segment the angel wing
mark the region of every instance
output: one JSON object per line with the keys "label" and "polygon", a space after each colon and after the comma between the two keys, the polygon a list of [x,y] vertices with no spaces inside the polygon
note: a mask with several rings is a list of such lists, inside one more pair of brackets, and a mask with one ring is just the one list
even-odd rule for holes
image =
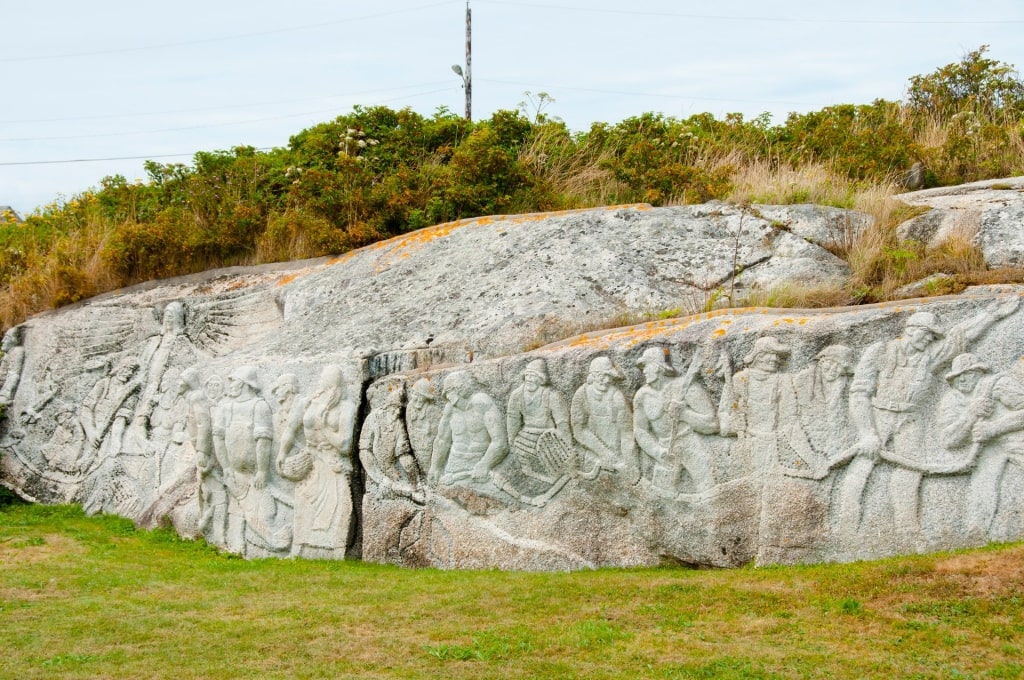
{"label": "angel wing", "polygon": [[190,302],[186,319],[186,333],[196,346],[212,356],[220,356],[240,347],[250,344],[280,326],[283,316],[281,308],[273,290],[236,293],[209,299]]}

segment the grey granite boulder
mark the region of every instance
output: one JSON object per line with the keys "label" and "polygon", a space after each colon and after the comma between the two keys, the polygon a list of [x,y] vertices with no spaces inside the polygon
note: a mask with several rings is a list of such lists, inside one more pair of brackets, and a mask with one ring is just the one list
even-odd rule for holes
{"label": "grey granite boulder", "polygon": [[832,281],[845,275],[843,264],[800,234],[814,232],[812,216],[798,230],[767,211],[715,204],[656,210],[645,206],[474,220],[434,227],[334,259],[215,272],[140,286],[36,317],[5,335],[0,374],[0,482],[33,501],[82,503],[88,512],[115,512],[147,526],[163,523],[245,556],[356,558],[414,566],[551,570],[672,563],[725,566],[853,559],[1024,537],[1022,451],[1024,389],[1018,381],[1023,324],[1017,287],[980,289],[952,298],[829,311],[723,310],[580,335],[525,352],[552,325],[567,326],[579,318],[681,306],[686,297],[724,287]]}
{"label": "grey granite boulder", "polygon": [[1024,265],[1024,177],[990,180],[957,186],[924,190],[899,195],[894,197],[910,205],[928,207],[929,211],[902,224],[898,232],[900,239],[913,239],[934,248],[952,235],[964,236],[980,248],[989,267],[1018,267]]}

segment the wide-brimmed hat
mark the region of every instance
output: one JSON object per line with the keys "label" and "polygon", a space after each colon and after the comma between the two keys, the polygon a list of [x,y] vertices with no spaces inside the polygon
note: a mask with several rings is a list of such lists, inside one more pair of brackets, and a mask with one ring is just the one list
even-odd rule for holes
{"label": "wide-brimmed hat", "polygon": [[234,369],[229,375],[229,379],[233,379],[245,383],[255,390],[259,391],[259,386],[256,368],[252,366],[241,366]]}
{"label": "wide-brimmed hat", "polygon": [[524,377],[531,374],[537,376],[544,385],[549,381],[549,375],[545,359],[536,359],[529,362],[524,370]]}
{"label": "wide-brimmed hat", "polygon": [[852,348],[839,344],[827,346],[816,355],[816,359],[820,360],[826,358],[831,359],[841,366],[844,372],[850,373],[854,366],[853,352]]}
{"label": "wide-brimmed hat", "polygon": [[756,360],[758,356],[764,353],[772,353],[784,357],[790,355],[790,348],[771,336],[765,336],[756,340],[752,349],[744,359],[745,364],[750,365]]}
{"label": "wide-brimmed hat", "polygon": [[981,361],[974,355],[970,353],[963,353],[954,358],[952,365],[952,369],[945,377],[946,381],[951,381],[958,376],[971,371],[978,371],[986,373],[990,371],[989,366]]}
{"label": "wide-brimmed hat", "polygon": [[608,357],[601,356],[596,358],[591,361],[589,369],[590,373],[595,373],[606,374],[617,379],[622,379],[623,375],[614,365]]}
{"label": "wide-brimmed hat", "polygon": [[637,362],[637,366],[642,369],[649,365],[657,366],[661,368],[666,375],[676,375],[675,369],[668,363],[665,350],[659,347],[650,347],[644,350]]}
{"label": "wide-brimmed hat", "polygon": [[939,338],[944,336],[943,330],[938,326],[936,318],[934,314],[930,312],[914,312],[907,320],[905,324],[906,328],[916,327],[925,328]]}
{"label": "wide-brimmed hat", "polygon": [[412,392],[421,396],[427,400],[432,401],[437,398],[432,385],[428,379],[424,378],[421,378],[416,381],[412,387]]}

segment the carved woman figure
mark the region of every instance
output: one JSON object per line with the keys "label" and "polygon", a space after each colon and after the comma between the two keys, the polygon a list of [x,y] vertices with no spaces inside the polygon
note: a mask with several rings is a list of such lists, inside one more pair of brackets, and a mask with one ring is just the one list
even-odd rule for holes
{"label": "carved woman figure", "polygon": [[[282,436],[277,462],[281,474],[296,481],[292,556],[344,559],[352,518],[351,478],[353,469],[352,454],[357,405],[347,397],[343,374],[339,366],[326,366],[322,371],[317,393],[293,412],[297,415],[289,422]],[[292,451],[300,434],[305,436],[305,444],[299,451]]]}

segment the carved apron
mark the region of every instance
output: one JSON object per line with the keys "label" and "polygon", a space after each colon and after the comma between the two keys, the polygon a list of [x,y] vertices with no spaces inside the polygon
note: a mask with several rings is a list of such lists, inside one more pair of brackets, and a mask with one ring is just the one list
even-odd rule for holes
{"label": "carved apron", "polygon": [[225,427],[225,446],[232,471],[224,476],[229,489],[229,547],[244,553],[248,542],[267,550],[278,551],[287,547],[288,541],[283,532],[272,526],[271,521],[276,513],[276,505],[269,486],[259,490],[252,486],[257,442],[255,435],[256,409],[260,399],[252,398],[243,403],[232,402],[224,407],[228,420]]}

